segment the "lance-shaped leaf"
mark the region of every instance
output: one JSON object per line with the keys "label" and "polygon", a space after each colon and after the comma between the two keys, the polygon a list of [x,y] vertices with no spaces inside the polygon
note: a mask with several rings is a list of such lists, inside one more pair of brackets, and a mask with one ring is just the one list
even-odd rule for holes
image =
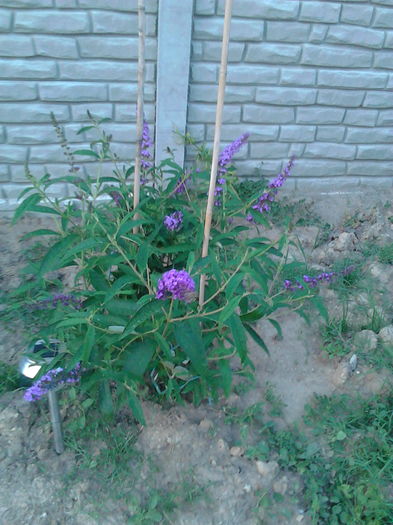
{"label": "lance-shaped leaf", "polygon": [[205,348],[199,321],[195,319],[189,319],[177,323],[174,328],[175,337],[178,344],[192,362],[193,366],[197,373],[203,376],[207,370],[207,364]]}

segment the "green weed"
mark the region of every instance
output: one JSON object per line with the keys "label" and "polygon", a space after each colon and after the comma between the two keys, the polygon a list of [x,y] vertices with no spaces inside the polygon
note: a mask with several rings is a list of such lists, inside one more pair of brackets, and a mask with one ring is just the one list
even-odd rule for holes
{"label": "green weed", "polygon": [[8,364],[4,362],[0,361],[0,395],[8,391],[16,390],[19,386],[19,379],[17,371],[15,367]]}
{"label": "green weed", "polygon": [[[299,502],[306,510],[306,514],[314,525],[387,525],[393,523],[393,506],[391,502],[391,482],[393,475],[393,464],[391,453],[393,442],[393,394],[366,399],[360,399],[349,396],[317,396],[312,406],[307,407],[304,419],[306,426],[304,432],[295,427],[278,431],[273,424],[263,424],[262,407],[254,405],[245,417],[231,415],[231,421],[248,421],[253,429],[253,436],[248,435],[246,456],[253,459],[276,460],[282,469],[293,472],[301,477],[303,487],[298,494]],[[257,494],[257,506],[268,506],[269,512],[278,506],[282,497],[268,490]],[[256,421],[248,420],[253,413]]]}
{"label": "green weed", "polygon": [[322,347],[325,352],[331,357],[343,356],[350,352],[351,348],[351,329],[348,323],[345,313],[342,318],[336,318],[332,319],[321,327]]}
{"label": "green weed", "polygon": [[386,264],[393,265],[393,243],[389,243],[384,246],[380,247],[378,251],[378,259],[380,263]]}

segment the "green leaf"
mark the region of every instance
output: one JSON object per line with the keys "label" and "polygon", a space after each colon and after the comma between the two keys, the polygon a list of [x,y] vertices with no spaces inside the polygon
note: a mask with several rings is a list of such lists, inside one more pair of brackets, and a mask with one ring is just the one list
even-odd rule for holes
{"label": "green leaf", "polygon": [[30,211],[36,212],[39,213],[43,213],[55,215],[61,215],[61,213],[54,209],[50,207],[46,206],[39,205],[35,205],[33,206],[32,206]]}
{"label": "green leaf", "polygon": [[222,359],[218,361],[219,371],[220,369],[221,382],[221,386],[223,389],[225,396],[227,397],[231,394],[232,378],[233,376],[231,367],[228,359]]}
{"label": "green leaf", "polygon": [[71,260],[74,256],[82,252],[87,251],[102,245],[102,241],[93,238],[89,238],[80,242],[70,250],[66,253],[67,260]]}
{"label": "green leaf", "polygon": [[40,275],[42,275],[48,272],[56,270],[60,268],[64,265],[63,261],[63,257],[70,245],[75,241],[76,235],[71,235],[55,243],[48,251],[42,260],[39,271]]}
{"label": "green leaf", "polygon": [[[125,285],[130,284],[130,276],[126,275],[117,279],[114,282],[110,287],[106,295],[105,294],[104,304],[111,300],[114,296],[118,294]],[[133,282],[138,282],[135,278]]]}
{"label": "green leaf", "polygon": [[90,130],[94,128],[94,126],[92,125],[87,125],[89,126],[85,126],[79,129],[76,134],[78,135]]}
{"label": "green leaf", "polygon": [[59,232],[47,229],[39,229],[27,233],[21,237],[21,240],[26,240],[34,237],[46,235],[60,235]]}
{"label": "green leaf", "polygon": [[144,244],[140,245],[135,259],[137,267],[142,274],[145,272],[148,260],[150,253],[150,246],[146,243],[142,243]]}
{"label": "green leaf", "polygon": [[206,373],[207,367],[207,363],[204,344],[199,321],[195,319],[189,319],[176,323],[174,327],[174,332],[177,343],[189,358],[198,374],[203,375]]}
{"label": "green leaf", "polygon": [[100,383],[99,388],[99,404],[101,412],[106,415],[110,415],[113,414],[114,410],[112,396],[110,388],[109,382],[105,380]]}
{"label": "green leaf", "polygon": [[72,153],[75,155],[88,156],[96,158],[99,158],[99,155],[95,152],[93,150],[89,150],[81,149],[82,150],[77,150]]}
{"label": "green leaf", "polygon": [[255,330],[248,324],[244,324],[244,326],[247,331],[254,341],[269,355],[270,355],[268,348],[263,340]]}
{"label": "green leaf", "polygon": [[187,243],[189,244],[180,244],[169,246],[171,245],[169,245],[164,248],[156,248],[157,252],[166,254],[168,253],[189,252],[193,250],[194,250],[195,246],[193,244]]}
{"label": "green leaf", "polygon": [[24,189],[20,194],[19,193],[18,200],[19,200],[25,195],[31,191],[33,191],[35,190],[34,186],[30,186],[25,188]]}
{"label": "green leaf", "polygon": [[97,271],[91,270],[89,273],[90,282],[96,291],[105,291],[110,290],[109,284],[104,275],[101,273]]}
{"label": "green leaf", "polygon": [[246,313],[241,315],[241,321],[244,322],[254,322],[264,317],[270,313],[271,309],[271,307],[265,302],[260,301],[260,306]]}
{"label": "green leaf", "polygon": [[135,314],[138,307],[136,302],[131,300],[121,299],[112,299],[105,305],[109,313],[120,316],[129,317]]}
{"label": "green leaf", "polygon": [[226,320],[233,314],[235,310],[238,306],[240,301],[242,298],[242,296],[236,296],[231,299],[220,313],[219,315],[218,322],[221,323],[225,323]]}
{"label": "green leaf", "polygon": [[124,362],[124,370],[131,375],[141,379],[142,378],[155,351],[155,346],[152,340],[146,339],[148,340],[135,342],[127,347],[127,355]]}
{"label": "green leaf", "polygon": [[195,253],[192,251],[190,251],[190,252],[187,259],[186,268],[188,273],[191,273],[195,262]]}
{"label": "green leaf", "polygon": [[118,237],[130,232],[136,226],[144,225],[149,224],[154,224],[154,221],[153,221],[149,219],[145,219],[141,218],[142,219],[133,220],[129,220],[123,223],[120,227],[117,235]]}
{"label": "green leaf", "polygon": [[128,391],[128,402],[131,409],[135,418],[140,424],[144,425],[146,424],[141,404],[134,392],[130,391]]}
{"label": "green leaf", "polygon": [[267,320],[269,321],[276,330],[278,338],[281,339],[283,338],[282,330],[280,325],[278,321],[274,320],[275,319],[268,318]]}
{"label": "green leaf", "polygon": [[89,362],[91,351],[96,340],[96,333],[95,328],[91,325],[89,325],[85,336],[82,348],[81,360],[85,363]]}
{"label": "green leaf", "polygon": [[83,317],[78,316],[80,317],[71,317],[57,323],[56,326],[57,328],[61,328],[77,326],[82,324],[86,324],[88,323],[88,319]]}
{"label": "green leaf", "polygon": [[27,212],[32,210],[32,207],[41,201],[41,196],[38,194],[32,194],[27,197],[24,201],[22,201],[16,209],[14,215],[12,223],[14,224]]}
{"label": "green leaf", "polygon": [[237,274],[229,281],[229,282],[225,290],[226,297],[229,298],[233,296],[233,295],[237,290],[242,281],[246,276],[246,274],[242,272],[241,272]]}
{"label": "green leaf", "polygon": [[134,315],[130,321],[127,325],[121,339],[126,338],[129,334],[134,333],[136,328],[156,313],[163,307],[162,302],[149,296],[149,302],[141,306]]}
{"label": "green leaf", "polygon": [[247,344],[247,340],[245,330],[243,325],[239,318],[235,313],[226,322],[231,331],[234,342],[235,347],[243,364],[246,359],[248,351]]}

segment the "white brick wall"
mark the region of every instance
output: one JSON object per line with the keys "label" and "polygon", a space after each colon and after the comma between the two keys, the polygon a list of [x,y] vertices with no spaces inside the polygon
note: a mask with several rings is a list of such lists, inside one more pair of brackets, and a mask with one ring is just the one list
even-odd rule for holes
{"label": "white brick wall", "polygon": [[[293,175],[300,183],[332,178],[338,185],[374,180],[392,187],[393,170],[393,0],[302,0],[242,0],[234,3],[229,59],[222,140],[228,143],[247,130],[251,134],[247,152],[239,156],[238,168],[241,175],[255,175],[256,171],[269,177],[294,152],[299,158]],[[218,41],[221,37],[224,0],[195,0],[189,115],[189,132],[197,131],[198,140],[212,142],[214,129],[213,120],[219,63]],[[196,111],[202,105],[203,112]]]}
{"label": "white brick wall", "polygon": [[[393,0],[235,0],[233,13],[222,140],[226,144],[248,130],[251,134],[249,144],[238,156],[239,174],[255,176],[255,171],[269,176],[278,171],[289,155],[295,153],[299,158],[293,179],[317,183],[333,179],[338,183],[355,183],[372,180],[392,186],[393,177]],[[43,167],[59,171],[67,168],[50,122],[51,110],[64,126],[67,138],[78,148],[94,137],[75,133],[87,119],[86,112],[114,119],[107,129],[113,136],[115,151],[123,158],[132,158],[134,151],[137,54],[137,0],[0,0],[0,201],[7,203],[24,184],[24,163],[28,161],[34,173],[43,173]],[[194,0],[194,10],[188,110],[188,131],[198,140],[211,144],[213,138],[224,7],[224,0]],[[147,14],[145,114],[153,129],[155,119],[158,0],[146,0]],[[94,164],[85,161],[80,163],[84,172],[94,170]]]}
{"label": "white brick wall", "polygon": [[[88,134],[76,135],[76,131],[86,122],[88,108],[93,114],[114,119],[105,128],[113,137],[113,148],[120,158],[131,160],[134,154],[137,55],[138,49],[137,0],[0,0],[0,208],[8,209],[25,183],[24,162],[28,162],[33,173],[42,175],[45,167],[57,173],[69,170],[50,121],[51,110],[64,127],[66,136],[76,149],[87,145],[94,137]],[[145,113],[154,131],[157,0],[146,0],[146,60]],[[92,169],[92,163],[81,156],[82,173]]]}

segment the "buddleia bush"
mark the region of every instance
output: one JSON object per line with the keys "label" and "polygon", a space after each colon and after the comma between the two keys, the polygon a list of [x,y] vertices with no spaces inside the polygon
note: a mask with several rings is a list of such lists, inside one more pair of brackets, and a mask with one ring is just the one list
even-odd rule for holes
{"label": "buddleia bush", "polygon": [[[293,159],[264,191],[242,199],[236,190],[237,180],[232,157],[248,140],[245,134],[225,148],[220,156],[215,208],[208,257],[201,258],[205,211],[210,170],[208,161],[185,170],[170,157],[154,167],[150,152],[151,142],[146,122],[142,142],[142,170],[140,204],[133,210],[133,165],[122,165],[111,151],[110,136],[101,131],[102,122],[93,118],[89,125],[81,129],[81,133],[96,131],[97,137],[88,148],[72,152],[63,137],[62,144],[72,167],[64,176],[53,176],[48,173],[37,179],[27,170],[30,186],[24,190],[13,220],[18,221],[26,212],[49,214],[53,221],[53,227],[31,231],[27,237],[43,236],[46,246],[43,257],[24,270],[24,281],[13,294],[14,301],[37,316],[37,329],[31,338],[60,342],[62,350],[50,365],[54,369],[60,366],[62,376],[80,371],[80,380],[75,387],[99,405],[103,413],[111,413],[127,403],[138,420],[144,421],[139,397],[146,394],[177,402],[183,399],[196,403],[229,394],[234,376],[252,372],[253,367],[248,350],[251,339],[264,351],[268,350],[254,323],[266,318],[280,331],[273,315],[281,308],[301,305],[306,298],[316,298],[315,291],[305,285],[291,293],[282,285],[287,241],[285,235],[275,243],[263,236],[269,206],[292,169]],[[76,166],[75,156],[89,157],[98,163],[97,175],[81,175]],[[60,269],[74,275],[73,285],[63,290],[60,282],[53,277]],[[71,197],[52,197],[51,188],[65,182],[71,189]],[[206,275],[205,301],[201,305],[197,302],[201,274]],[[101,167],[113,162],[113,173],[103,176]],[[56,123],[58,135],[62,137],[62,131]]]}

